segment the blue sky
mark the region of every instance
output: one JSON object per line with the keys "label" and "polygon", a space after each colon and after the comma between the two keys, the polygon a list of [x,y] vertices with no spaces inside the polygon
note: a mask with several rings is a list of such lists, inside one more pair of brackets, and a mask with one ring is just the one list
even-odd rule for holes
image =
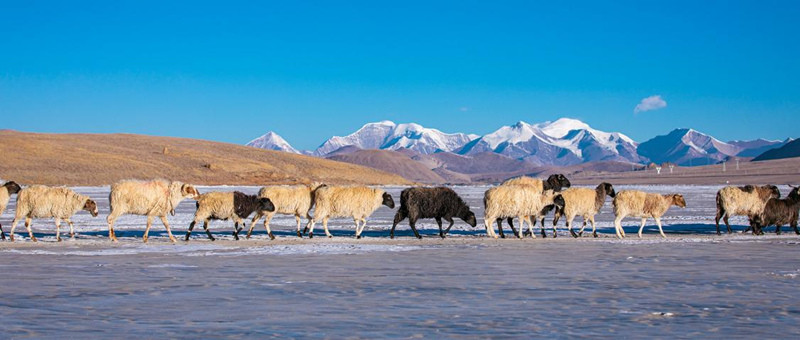
{"label": "blue sky", "polygon": [[[735,139],[799,137],[800,101],[800,1],[594,1],[481,1],[323,2],[285,1],[255,5],[237,1],[213,2],[142,1],[52,2],[0,0],[0,128],[42,132],[123,132],[186,137],[243,143],[273,129],[299,148],[313,148],[331,135],[347,134],[369,121],[415,122],[447,132],[487,133],[520,120],[534,123],[566,116],[581,119],[598,129],[623,132],[640,142],[678,127],[692,127],[724,140]],[[659,94],[668,105],[658,110],[634,113],[634,108],[643,98]]]}

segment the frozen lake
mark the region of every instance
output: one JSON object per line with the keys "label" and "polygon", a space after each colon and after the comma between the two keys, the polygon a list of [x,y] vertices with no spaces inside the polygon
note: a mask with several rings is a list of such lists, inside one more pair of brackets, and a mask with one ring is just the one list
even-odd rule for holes
{"label": "frozen lake", "polygon": [[[629,238],[621,241],[614,238],[610,200],[598,216],[600,238],[573,238],[561,227],[558,239],[487,239],[481,225],[474,229],[457,220],[452,237],[441,241],[435,221],[422,220],[424,240],[414,239],[406,221],[398,228],[400,238],[387,239],[394,211],[382,206],[368,221],[364,239],[354,240],[351,219],[332,220],[330,225],[335,238],[297,239],[294,235],[294,217],[276,217],[271,224],[278,239],[270,242],[259,224],[252,240],[232,241],[232,222],[214,221],[211,228],[219,240],[212,243],[197,228],[190,243],[170,244],[159,221],[153,225],[150,244],[140,243],[145,217],[125,216],[117,222],[118,245],[107,242],[107,188],[76,188],[99,202],[101,215],[94,219],[82,211],[74,220],[79,239],[56,243],[51,220],[33,222],[39,243],[30,242],[23,226],[17,226],[17,243],[0,242],[3,258],[1,284],[7,291],[0,303],[1,337],[152,337],[158,335],[189,338],[213,336],[265,337],[488,337],[571,336],[606,337],[790,337],[800,335],[799,237],[790,232],[775,237],[772,227],[763,238],[740,234],[716,236],[713,223],[715,186],[652,186],[635,188],[659,192],[677,192],[686,195],[687,209],[672,208],[663,220],[668,238],[663,240],[650,220],[642,240],[631,236],[639,228],[635,218],[624,221]],[[185,201],[170,220],[175,236],[182,240],[194,210],[194,201]],[[456,187],[483,223],[482,196],[486,187]],[[201,192],[236,189],[254,194],[256,187],[200,187]],[[0,219],[8,233],[14,203]],[[744,230],[745,218],[733,218],[734,230]],[[389,188],[398,204],[400,188]],[[789,187],[780,187],[785,196]]]}

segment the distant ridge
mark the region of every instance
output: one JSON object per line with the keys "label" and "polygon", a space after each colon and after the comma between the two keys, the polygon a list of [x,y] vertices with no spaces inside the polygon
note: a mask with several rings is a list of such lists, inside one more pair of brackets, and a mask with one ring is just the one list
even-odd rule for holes
{"label": "distant ridge", "polygon": [[759,161],[779,159],[796,157],[800,157],[800,139],[796,139],[787,143],[781,147],[776,149],[769,150],[754,158],[753,161]]}

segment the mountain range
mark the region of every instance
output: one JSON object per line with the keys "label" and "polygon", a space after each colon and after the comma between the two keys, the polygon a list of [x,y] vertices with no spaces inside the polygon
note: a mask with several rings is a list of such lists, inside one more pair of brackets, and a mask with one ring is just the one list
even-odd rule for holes
{"label": "mountain range", "polygon": [[[635,168],[640,164],[668,162],[683,166],[715,164],[735,157],[748,159],[784,145],[793,140],[773,141],[764,139],[723,142],[711,136],[690,128],[680,128],[640,143],[621,133],[600,131],[577,119],[562,118],[555,121],[532,124],[521,121],[509,126],[503,126],[491,133],[482,136],[464,133],[447,133],[413,123],[399,124],[389,121],[369,123],[347,136],[334,136],[324,141],[316,150],[299,151],[272,131],[246,144],[255,147],[310,155],[370,166],[386,170],[406,158],[420,163],[433,172],[422,174],[416,164],[405,170],[415,172],[411,177],[437,182],[436,175],[444,180],[483,177],[499,178],[533,172],[537,169],[574,166],[590,163],[598,170]],[[362,152],[364,150],[382,150],[388,152],[400,152],[401,156],[391,156],[387,154]]]}

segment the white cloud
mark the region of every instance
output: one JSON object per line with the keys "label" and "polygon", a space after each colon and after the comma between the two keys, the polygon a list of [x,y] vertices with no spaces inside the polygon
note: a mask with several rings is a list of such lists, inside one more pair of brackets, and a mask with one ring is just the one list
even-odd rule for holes
{"label": "white cloud", "polygon": [[656,110],[661,109],[667,106],[667,102],[662,99],[660,95],[654,95],[649,97],[643,98],[639,104],[634,108],[634,113]]}

